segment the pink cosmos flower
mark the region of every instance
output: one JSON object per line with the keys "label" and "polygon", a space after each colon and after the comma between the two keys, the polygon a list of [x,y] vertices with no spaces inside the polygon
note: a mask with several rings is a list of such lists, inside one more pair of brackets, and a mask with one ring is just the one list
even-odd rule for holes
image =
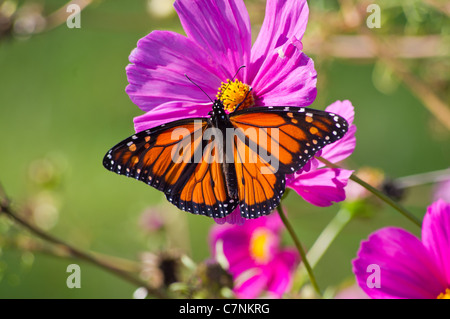
{"label": "pink cosmos flower", "polygon": [[[312,59],[303,53],[301,40],[307,25],[309,10],[306,0],[267,0],[266,15],[257,39],[252,47],[250,21],[243,0],[225,0],[221,1],[203,0],[177,0],[174,5],[187,36],[167,31],[154,31],[139,41],[129,58],[131,64],[126,67],[129,84],[126,89],[132,101],[147,113],[134,118],[136,132],[182,118],[206,116],[211,109],[211,103],[207,96],[185,78],[185,73],[210,96],[220,95],[227,110],[231,111],[246,95],[251,86],[252,90],[245,102],[245,107],[273,105],[294,106],[306,106],[312,103],[316,96],[316,73]],[[316,163],[308,173],[298,174],[288,180],[288,186],[293,188],[304,198],[315,205],[326,206],[346,198],[343,189],[351,171],[324,168],[316,171],[322,164]],[[354,127],[339,144],[343,149],[328,145],[327,159],[335,162],[348,156],[354,149]],[[327,109],[345,117],[346,112],[353,121],[353,108],[349,101],[335,103]],[[237,210],[223,219],[215,219],[220,223],[229,222],[242,224],[244,220]],[[247,66],[239,72],[235,82],[228,82],[242,65]]]}
{"label": "pink cosmos flower", "polygon": [[227,270],[232,274],[235,284],[234,292],[238,298],[255,298],[260,296],[263,292],[267,291],[271,297],[280,298],[291,286],[293,273],[300,260],[298,253],[293,249],[281,249],[280,244],[280,237],[283,225],[278,213],[267,216],[258,218],[241,226],[232,225],[214,226],[210,233],[210,243],[213,255],[216,259],[225,258],[228,265]]}
{"label": "pink cosmos flower", "polygon": [[[227,93],[237,90],[236,97],[244,97],[249,85],[253,89],[248,100],[250,104],[259,105],[306,106],[312,103],[316,96],[316,74],[313,61],[302,52],[301,40],[305,31],[309,12],[306,0],[268,0],[265,18],[259,34],[253,46],[251,42],[251,30],[248,12],[242,0],[177,0],[174,5],[187,36],[168,31],[154,31],[140,40],[128,59],[132,62],[126,69],[129,84],[126,90],[132,101],[146,113],[134,119],[136,132],[179,119],[193,117],[206,116],[211,109],[211,103],[206,95],[185,78],[185,73],[210,96],[214,96],[226,89],[222,84],[232,77],[241,66],[247,66],[238,73],[236,82],[227,88]],[[230,111],[239,102],[230,97],[224,104]]]}
{"label": "pink cosmos flower", "polygon": [[[372,298],[386,298],[431,299],[435,298],[450,299],[450,204],[439,200],[430,205],[424,218],[422,228],[422,241],[403,229],[392,227],[386,227],[370,235],[367,241],[362,242],[357,257],[353,262],[353,271],[360,287]],[[374,264],[379,269],[378,277],[379,283],[378,287],[373,285],[375,277],[368,278],[375,275]]]}

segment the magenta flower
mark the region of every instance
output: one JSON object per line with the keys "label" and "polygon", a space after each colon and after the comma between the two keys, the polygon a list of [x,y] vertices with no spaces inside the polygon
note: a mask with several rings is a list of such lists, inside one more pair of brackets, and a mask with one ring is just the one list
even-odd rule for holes
{"label": "magenta flower", "polygon": [[[403,229],[392,227],[386,227],[370,235],[367,241],[362,242],[357,257],[353,262],[353,271],[360,287],[372,298],[399,298],[418,299],[429,298],[450,299],[450,204],[439,200],[430,205],[424,218],[422,228],[422,241]],[[374,283],[374,269],[378,267],[378,288]]]}
{"label": "magenta flower", "polygon": [[[132,101],[147,113],[134,118],[136,132],[178,119],[193,117],[206,116],[211,109],[211,103],[207,96],[185,78],[185,73],[210,96],[214,97],[221,91],[232,94],[222,101],[230,111],[241,101],[250,85],[253,89],[246,106],[259,105],[307,106],[313,102],[316,96],[316,73],[312,60],[302,52],[301,40],[305,31],[309,12],[306,0],[267,0],[265,21],[252,48],[250,22],[247,10],[242,0],[225,0],[221,1],[203,0],[177,0],[174,5],[187,36],[167,31],[154,31],[140,40],[128,59],[131,63],[126,69],[129,83],[126,90]],[[231,79],[241,65],[247,66],[237,76],[237,81],[227,87],[222,83]]]}
{"label": "magenta flower", "polygon": [[213,255],[216,259],[225,258],[228,265],[227,269],[232,275],[235,283],[234,292],[238,298],[255,298],[261,296],[263,292],[267,291],[271,297],[280,298],[291,286],[293,273],[300,260],[298,253],[293,249],[281,249],[280,244],[280,237],[283,224],[278,214],[272,214],[246,223],[242,226],[230,225],[221,226],[217,225],[212,228],[210,235],[210,242]]}
{"label": "magenta flower", "polygon": [[[345,169],[324,168],[324,164],[313,157],[306,166],[300,171],[292,175],[287,178],[287,186],[293,189],[303,198],[307,201],[317,206],[323,207],[332,205],[332,203],[342,201],[346,198],[344,189],[353,171]],[[349,129],[345,136],[340,140],[323,148],[317,155],[324,158],[332,163],[338,163],[351,155],[355,148],[356,142],[355,133],[357,127],[353,124],[354,116],[354,108],[350,101],[347,100],[343,101],[337,101],[326,108],[326,111],[340,115],[348,121],[349,125]]]}

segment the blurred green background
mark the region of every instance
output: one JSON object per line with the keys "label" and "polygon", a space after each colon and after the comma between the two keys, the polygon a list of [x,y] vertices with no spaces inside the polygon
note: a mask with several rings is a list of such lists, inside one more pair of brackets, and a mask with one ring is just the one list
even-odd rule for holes
{"label": "blurred green background", "polygon": [[[142,113],[130,100],[125,92],[127,81],[125,70],[129,54],[140,38],[155,29],[183,32],[176,14],[164,12],[157,14],[147,0],[133,1],[106,0],[94,2],[81,12],[81,29],[69,29],[65,23],[51,30],[37,34],[16,34],[12,31],[3,33],[0,42],[0,182],[18,210],[23,209],[38,226],[79,248],[137,261],[142,252],[166,247],[177,248],[187,253],[196,263],[209,258],[208,231],[214,223],[211,219],[184,213],[169,205],[161,193],[136,181],[115,175],[103,168],[102,159],[106,151],[117,142],[133,133],[132,118]],[[309,52],[307,43],[317,41],[317,34],[327,34],[333,26],[324,17],[329,14],[345,21],[344,9],[356,4],[351,1],[315,1],[310,5],[311,17],[305,37],[304,50],[315,60],[318,73],[318,98],[311,107],[322,109],[336,100],[351,99],[356,111],[357,145],[355,152],[344,165],[352,169],[367,166],[379,168],[389,177],[394,178],[448,168],[450,161],[450,133],[425,107],[416,94],[376,58],[348,58]],[[82,261],[62,258],[25,248],[29,235],[4,216],[0,216],[0,298],[130,298],[137,287]],[[404,227],[419,235],[420,230],[394,210],[381,203],[369,217],[354,219],[332,245],[315,270],[320,287],[337,286],[352,277],[350,260],[355,258],[360,241],[376,229],[389,225]],[[431,34],[449,40],[448,14],[434,7],[408,0],[401,5],[394,1],[380,1],[383,27],[373,31],[382,37],[390,34],[420,36]],[[338,210],[338,204],[328,208],[313,207],[292,192],[284,203],[296,231],[306,247],[310,247],[318,235]],[[409,59],[405,62],[411,71],[448,103],[448,51],[440,56]],[[144,230],[139,222],[143,211],[152,207],[172,217],[166,245]],[[432,199],[433,183],[408,189],[402,203],[421,219]],[[70,289],[66,287],[67,265],[77,262],[81,267],[81,289]],[[251,8],[251,18],[256,33],[264,15],[264,1],[245,1]],[[62,1],[37,1],[44,16],[60,8]],[[332,31],[358,36],[359,30],[351,27]],[[17,9],[28,1],[17,1]],[[285,236],[286,245],[292,245],[291,239]],[[417,7],[417,13],[407,13]]]}

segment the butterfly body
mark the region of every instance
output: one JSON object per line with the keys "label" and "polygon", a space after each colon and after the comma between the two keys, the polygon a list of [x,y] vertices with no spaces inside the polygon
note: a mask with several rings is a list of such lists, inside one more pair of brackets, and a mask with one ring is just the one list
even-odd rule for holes
{"label": "butterfly body", "polygon": [[305,108],[277,106],[273,107],[255,107],[237,110],[227,115],[220,100],[215,100],[209,117],[178,120],[143,131],[129,137],[112,148],[104,157],[103,164],[108,170],[137,179],[165,193],[167,199],[181,210],[216,218],[221,218],[231,213],[238,205],[244,218],[256,218],[270,213],[278,205],[285,190],[285,176],[301,169],[315,153],[325,146],[339,139],[347,132],[348,126],[346,120],[339,116],[328,112]]}
{"label": "butterfly body", "polygon": [[234,164],[230,156],[232,152],[225,138],[227,135],[227,131],[233,130],[234,127],[230,121],[229,115],[225,112],[224,107],[220,100],[215,100],[212,107],[211,117],[207,120],[211,128],[219,130],[222,140],[219,144],[223,147],[218,147],[222,153],[221,155],[222,167],[223,173],[225,178],[226,188],[229,198],[237,202],[238,198],[237,193],[237,178],[235,169]]}

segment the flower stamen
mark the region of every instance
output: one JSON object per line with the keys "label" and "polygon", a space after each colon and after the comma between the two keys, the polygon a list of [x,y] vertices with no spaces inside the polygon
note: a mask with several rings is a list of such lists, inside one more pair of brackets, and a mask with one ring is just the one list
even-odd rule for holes
{"label": "flower stamen", "polygon": [[437,296],[437,299],[450,299],[450,289],[447,288],[445,292],[446,293],[442,293]]}
{"label": "flower stamen", "polygon": [[252,235],[250,242],[250,254],[256,262],[260,264],[264,264],[268,262],[272,255],[272,251],[276,245],[276,240],[273,234],[268,230],[264,228],[259,228],[261,229],[256,229]]}
{"label": "flower stamen", "polygon": [[248,85],[243,83],[237,79],[233,82],[227,78],[227,82],[222,82],[218,90],[217,98],[223,103],[225,110],[229,112],[233,112],[240,103],[242,103],[239,108],[245,108],[250,107],[254,105],[254,100],[253,96],[251,92],[249,92],[250,88]]}

